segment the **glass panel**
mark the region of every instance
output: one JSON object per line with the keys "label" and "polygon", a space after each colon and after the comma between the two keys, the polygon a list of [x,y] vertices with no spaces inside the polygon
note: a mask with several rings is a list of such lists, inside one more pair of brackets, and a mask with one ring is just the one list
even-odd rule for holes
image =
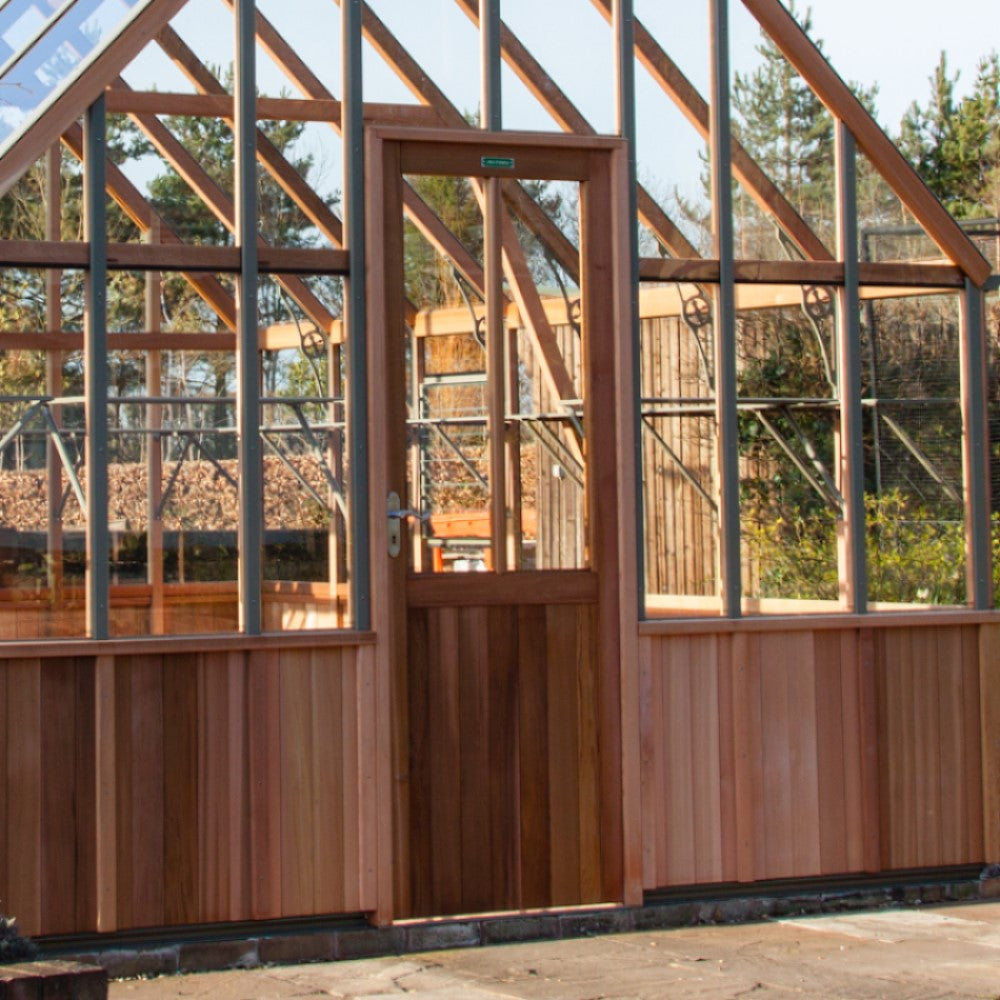
{"label": "glass panel", "polygon": [[717,486],[715,480],[716,451],[715,376],[712,287],[678,283],[674,285],[643,285],[640,293],[641,413],[646,608],[648,616],[719,613]]}
{"label": "glass panel", "polygon": [[[332,628],[350,625],[347,586],[349,580],[347,510],[348,467],[345,431],[345,366],[347,345],[341,342],[339,322],[328,337],[286,296],[261,295],[263,415],[262,424],[264,496],[263,604],[265,630]],[[338,312],[342,296],[341,279],[314,276],[302,279],[325,309]],[[287,312],[267,310],[267,302],[284,302]],[[277,282],[268,278],[261,287],[275,292]]]}
{"label": "glass panel", "polygon": [[[7,638],[79,637],[85,633],[84,599],[85,547],[83,504],[85,436],[80,351],[64,352],[14,347],[0,352],[0,377],[4,386],[0,401],[0,550],[0,636]],[[49,324],[78,330],[82,273],[7,268],[0,271],[0,330],[23,337],[25,345],[42,338]]]}
{"label": "glass panel", "polygon": [[[588,471],[585,460],[586,401],[584,380],[586,319],[581,315],[581,291],[576,276],[561,264],[538,236],[519,223],[515,224],[521,249],[545,313],[547,329],[536,331],[524,319],[511,348],[512,353],[508,375],[508,490],[516,492],[508,497],[507,508],[513,518],[509,533],[516,565],[525,569],[577,569],[589,566],[587,510]],[[559,228],[575,242],[579,225],[579,185],[568,183],[522,182]],[[551,337],[559,372],[551,370],[537,344],[545,337]],[[578,255],[572,263],[579,274],[580,262]],[[567,388],[561,392],[557,387],[562,379]]]}
{"label": "glass panel", "polygon": [[24,3],[17,1],[0,10],[0,83],[3,99],[0,103],[0,157],[38,116],[120,32],[152,0],[70,0],[54,10],[49,2]]}
{"label": "glass panel", "polygon": [[872,290],[862,303],[866,457],[865,476],[868,554],[869,599],[873,608],[904,605],[962,605],[966,599],[961,410],[960,406],[959,311],[957,295],[894,297],[890,290]]}
{"label": "glass panel", "polygon": [[[407,508],[414,512],[410,567],[423,572],[483,571],[498,565],[493,545],[493,506],[501,508],[506,537],[503,561],[509,569],[580,568],[588,565],[583,429],[581,317],[579,312],[578,261],[561,266],[546,245],[518,220],[507,231],[507,258],[512,262],[504,288],[508,326],[505,332],[506,369],[500,379],[506,395],[503,470],[491,469],[488,382],[485,334],[485,306],[479,287],[482,264],[482,218],[477,201],[479,182],[443,177],[417,177],[408,179],[460,243],[448,258],[431,246],[441,238],[425,235],[408,223],[404,245],[406,289],[415,312],[408,352],[410,416]],[[524,181],[524,189],[564,234],[577,233],[580,192],[575,184]],[[504,480],[504,496],[495,496],[490,484]],[[547,362],[538,342],[553,345]],[[514,313],[510,307],[516,299],[525,306]]]}
{"label": "glass panel", "polygon": [[839,415],[836,387],[834,290],[817,286],[740,286],[737,317],[741,531],[743,542],[743,590],[745,612],[838,610],[839,584],[837,540],[842,517],[842,499],[837,462]]}

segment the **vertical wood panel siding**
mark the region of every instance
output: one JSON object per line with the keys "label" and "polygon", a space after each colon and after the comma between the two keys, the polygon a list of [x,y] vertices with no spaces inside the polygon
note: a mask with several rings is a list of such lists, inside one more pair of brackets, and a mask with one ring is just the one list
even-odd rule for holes
{"label": "vertical wood panel siding", "polygon": [[0,663],[0,775],[0,899],[6,912],[14,912],[26,934],[49,934],[98,929],[97,809],[111,809],[108,823],[115,836],[112,912],[102,914],[101,930],[372,910],[374,906],[374,783],[362,747],[374,725],[373,659],[368,648],[339,647],[122,656],[113,661],[113,794],[98,786],[95,767],[97,743],[94,658],[6,660]]}
{"label": "vertical wood panel siding", "polygon": [[912,868],[984,861],[982,771],[979,708],[979,656],[977,627],[956,628],[891,629],[878,634],[880,754],[883,787],[889,792],[882,797],[881,855],[884,868]]}
{"label": "vertical wood panel siding", "polygon": [[644,885],[648,889],[718,882],[795,878],[983,862],[983,781],[980,720],[978,627],[972,626],[881,630],[835,629],[644,637],[641,641],[641,710]]}
{"label": "vertical wood panel siding", "polygon": [[599,685],[594,650],[595,608],[584,605],[411,608],[408,625],[410,650],[409,705],[411,746],[410,825],[412,916],[601,901],[606,849],[601,840],[600,749],[598,734]]}

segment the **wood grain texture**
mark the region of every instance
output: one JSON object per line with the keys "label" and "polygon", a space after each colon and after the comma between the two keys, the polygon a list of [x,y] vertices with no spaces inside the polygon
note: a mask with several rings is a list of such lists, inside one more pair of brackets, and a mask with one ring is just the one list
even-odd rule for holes
{"label": "wood grain texture", "polygon": [[16,913],[23,931],[37,935],[321,914],[354,913],[375,907],[377,794],[364,735],[375,728],[374,661],[340,642],[330,647],[0,660],[0,774],[0,899]]}
{"label": "wood grain texture", "polygon": [[990,831],[990,780],[997,763],[983,752],[981,711],[988,711],[980,670],[990,671],[988,626],[965,625],[871,630],[855,628],[784,631],[775,627],[715,634],[644,635],[640,640],[644,886],[648,889],[735,880],[746,882],[979,863],[990,853],[981,831]]}
{"label": "wood grain texture", "polygon": [[603,899],[608,854],[602,838],[602,742],[599,732],[595,610],[592,605],[557,604],[548,607],[531,603],[519,606],[415,607],[409,613],[411,771],[409,820],[412,916],[596,902]]}

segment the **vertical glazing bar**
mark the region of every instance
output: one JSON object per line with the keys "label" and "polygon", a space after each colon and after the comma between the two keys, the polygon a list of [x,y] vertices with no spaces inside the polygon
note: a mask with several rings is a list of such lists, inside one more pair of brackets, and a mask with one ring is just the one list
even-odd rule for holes
{"label": "vertical glazing bar", "polygon": [[501,69],[501,33],[500,0],[479,0],[479,13],[481,56],[481,102],[480,123],[482,128],[492,131],[500,131],[502,126]]}
{"label": "vertical glazing bar", "polygon": [[506,348],[502,290],[501,229],[502,220],[501,179],[490,176],[484,182],[484,259],[485,269],[488,425],[489,445],[489,475],[491,526],[491,546],[494,571],[501,572],[507,571],[507,494],[506,477],[507,469],[506,412]]}
{"label": "vertical glazing bar", "polygon": [[736,349],[736,335],[732,193],[730,82],[728,43],[728,0],[710,0],[712,85],[711,86],[710,132],[713,230],[715,253],[720,263],[720,281],[715,293],[715,325],[717,449],[720,543],[720,577],[724,615],[735,618],[741,616],[741,582]]}
{"label": "vertical glazing bar", "polygon": [[86,602],[87,635],[95,640],[109,637],[109,536],[108,532],[107,311],[106,142],[106,115],[103,95],[91,105],[84,118],[84,218],[90,258],[86,281],[86,306],[84,356],[84,373],[86,405],[86,545],[87,549]]}
{"label": "vertical glazing bar", "polygon": [[856,152],[854,137],[844,123],[838,121],[836,133],[838,236],[839,255],[844,264],[844,284],[839,293],[837,375],[840,398],[841,444],[841,491],[844,498],[844,538],[841,553],[841,573],[847,584],[847,609],[859,614],[867,611],[866,535],[863,474],[863,419],[861,399],[860,303],[859,286]]}
{"label": "vertical glazing bar", "polygon": [[984,610],[993,606],[991,554],[991,520],[989,486],[989,436],[986,409],[986,359],[983,292],[966,279],[962,316],[961,352],[965,511],[967,548],[967,591],[970,603],[977,609]]}
{"label": "vertical glazing bar", "polygon": [[368,519],[369,470],[367,448],[368,407],[365,288],[364,145],[362,67],[362,0],[341,0],[342,63],[342,116],[344,212],[345,244],[350,254],[349,271],[344,305],[347,352],[348,383],[346,387],[348,438],[350,464],[349,523],[349,547],[352,616],[354,627],[363,630],[371,628],[370,583],[370,527]]}
{"label": "vertical glazing bar", "polygon": [[240,250],[240,272],[237,283],[238,329],[237,360],[237,422],[239,446],[239,597],[241,630],[249,634],[259,634],[262,630],[261,585],[263,530],[263,486],[258,319],[258,274],[256,164],[255,0],[237,0],[235,7],[235,140],[236,240]]}
{"label": "vertical glazing bar", "polygon": [[[631,301],[630,305],[633,368],[632,376],[633,425],[635,429],[633,440],[635,479],[635,508],[634,515],[639,619],[645,618],[645,530],[642,482],[640,336],[639,312],[637,198],[637,170],[635,92],[634,13],[632,0],[613,0],[612,15],[616,77],[616,131],[628,143],[628,194],[627,217],[629,221],[629,234],[627,251],[629,255],[628,273]],[[622,517],[629,517],[628,512],[622,511]]]}

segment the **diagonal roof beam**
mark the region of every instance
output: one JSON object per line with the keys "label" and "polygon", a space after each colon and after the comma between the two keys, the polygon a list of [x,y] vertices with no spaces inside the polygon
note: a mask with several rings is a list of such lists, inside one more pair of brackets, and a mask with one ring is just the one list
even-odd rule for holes
{"label": "diagonal roof beam", "polygon": [[4,194],[20,177],[79,117],[83,109],[92,104],[153,36],[184,4],[187,0],[155,0],[137,15],[125,27],[37,119],[0,160],[0,195]]}
{"label": "diagonal roof beam", "polygon": [[858,145],[900,199],[939,247],[977,286],[981,286],[991,275],[991,267],[896,147],[888,138],[793,17],[777,0],[743,0],[744,4],[835,118],[843,122],[853,134]]}
{"label": "diagonal roof beam", "polygon": [[[206,206],[230,232],[235,232],[235,209],[231,197],[223,191],[198,161],[156,116],[142,113],[130,113],[130,117],[160,153],[202,200]],[[335,318],[301,278],[288,275],[275,275],[275,280],[279,282],[313,322],[328,336],[333,329]],[[258,234],[257,241],[259,246],[269,246],[268,241]],[[130,89],[120,79],[118,89]]]}
{"label": "diagonal roof beam", "polygon": [[[504,59],[529,90],[556,121],[566,132],[581,135],[593,135],[597,132],[514,33],[501,20],[501,49]],[[640,218],[672,256],[683,258],[698,258],[700,254],[642,184],[637,185],[638,210]],[[474,24],[479,25],[478,0],[455,0]]]}
{"label": "diagonal roof beam", "polygon": [[[143,233],[150,231],[155,223],[159,228],[159,238],[161,243],[181,245],[182,240],[117,166],[108,157],[106,163],[107,191],[124,212]],[[234,298],[215,276],[181,272],[186,279],[201,297],[217,314],[231,331],[236,329],[236,310]],[[78,160],[83,161],[83,135],[81,126],[75,122],[63,133],[62,142]]]}
{"label": "diagonal roof beam", "polygon": [[[286,194],[293,200],[309,221],[336,246],[343,247],[343,232],[342,221],[294,168],[261,130],[257,128],[257,158]],[[222,84],[187,45],[174,29],[167,25],[157,34],[156,41],[200,93],[224,96],[231,98]],[[228,112],[221,117],[231,124],[233,119],[232,114]]]}
{"label": "diagonal roof beam", "polygon": [[[737,139],[733,138],[731,147],[732,169],[735,176],[762,210],[774,218],[808,260],[834,260],[833,256],[801,216]],[[634,19],[634,47],[640,61],[653,78],[705,140],[709,139],[709,105],[641,22]],[[609,22],[611,18],[610,0],[591,0]]]}

